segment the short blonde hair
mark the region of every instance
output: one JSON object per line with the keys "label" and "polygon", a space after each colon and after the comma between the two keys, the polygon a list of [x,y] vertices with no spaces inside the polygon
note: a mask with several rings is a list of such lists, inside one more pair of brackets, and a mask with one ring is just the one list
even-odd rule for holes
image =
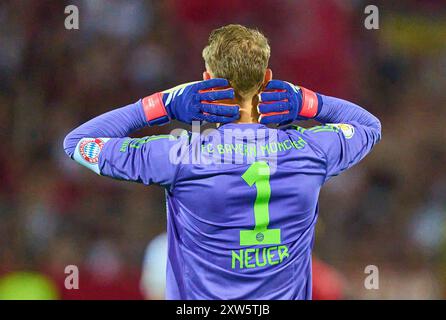
{"label": "short blonde hair", "polygon": [[214,77],[227,79],[236,92],[242,95],[255,89],[259,89],[263,81],[270,56],[270,48],[267,38],[258,30],[252,29],[236,24],[232,24],[213,30],[210,34],[208,44],[203,50],[202,54],[207,68],[212,72]]}

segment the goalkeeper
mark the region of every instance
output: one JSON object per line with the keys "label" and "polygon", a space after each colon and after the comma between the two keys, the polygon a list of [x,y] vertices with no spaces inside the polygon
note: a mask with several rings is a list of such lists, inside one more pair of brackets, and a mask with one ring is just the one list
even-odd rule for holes
{"label": "goalkeeper", "polygon": [[[229,25],[213,31],[203,52],[206,70],[203,81],[185,84],[166,91],[153,94],[127,106],[108,112],[85,123],[67,135],[63,147],[68,156],[100,175],[149,185],[158,184],[166,189],[168,247],[166,297],[170,299],[311,299],[311,255],[318,212],[318,198],[321,187],[329,179],[356,164],[368,154],[381,137],[381,125],[378,119],[362,108],[350,102],[318,93],[280,80],[273,80],[268,65],[270,50],[267,39],[258,31],[238,25]],[[174,119],[188,124],[195,120],[219,123],[218,128],[208,134],[159,135],[142,138],[129,138],[130,133],[147,126],[162,125]],[[283,125],[306,119],[316,119],[322,125],[307,129],[293,125],[272,129],[264,125],[272,123]]]}

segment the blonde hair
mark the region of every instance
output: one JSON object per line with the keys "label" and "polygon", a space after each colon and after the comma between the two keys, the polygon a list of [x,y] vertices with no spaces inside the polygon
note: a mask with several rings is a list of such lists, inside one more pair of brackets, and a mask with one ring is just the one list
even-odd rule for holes
{"label": "blonde hair", "polygon": [[236,24],[232,24],[213,30],[210,34],[208,44],[203,50],[202,54],[207,68],[211,71],[214,77],[227,79],[238,94],[243,95],[254,90],[258,90],[263,82],[270,55],[270,48],[267,38],[258,30],[252,29]]}

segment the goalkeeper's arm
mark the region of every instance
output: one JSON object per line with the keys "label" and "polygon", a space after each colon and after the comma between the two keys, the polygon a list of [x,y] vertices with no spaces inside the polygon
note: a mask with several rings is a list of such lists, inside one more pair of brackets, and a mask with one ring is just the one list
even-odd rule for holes
{"label": "goalkeeper's arm", "polygon": [[313,142],[316,149],[320,152],[321,158],[325,159],[327,168],[326,180],[334,176],[351,167],[363,159],[381,139],[381,124],[379,119],[363,108],[355,104],[345,100],[328,96],[320,95],[322,102],[320,109],[315,119],[325,125],[314,127],[305,131],[304,135],[306,139]]}
{"label": "goalkeeper's arm", "polygon": [[64,150],[69,157],[73,157],[76,147],[83,138],[120,138],[128,136],[131,133],[148,125],[144,114],[141,99],[137,102],[111,111],[101,115],[83,124],[69,133],[65,138],[64,143]]}

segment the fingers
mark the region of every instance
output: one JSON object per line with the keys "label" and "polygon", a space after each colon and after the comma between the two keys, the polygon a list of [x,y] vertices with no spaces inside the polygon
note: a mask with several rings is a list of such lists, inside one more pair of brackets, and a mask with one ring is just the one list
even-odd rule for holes
{"label": "fingers", "polygon": [[213,115],[211,114],[204,114],[201,116],[202,120],[206,121],[210,123],[227,123],[235,121],[239,119],[239,114],[229,117]]}
{"label": "fingers", "polygon": [[262,92],[260,95],[261,102],[272,101],[277,101],[284,100],[288,99],[289,95],[287,92]]}
{"label": "fingers", "polygon": [[265,89],[272,90],[272,89],[281,90],[289,90],[289,86],[290,86],[287,82],[279,80],[270,80],[265,87]]}
{"label": "fingers", "polygon": [[205,90],[213,88],[221,87],[225,87],[229,86],[229,84],[228,80],[220,78],[213,78],[215,79],[211,79],[199,82],[198,85],[197,84],[199,90]]}
{"label": "fingers", "polygon": [[235,96],[234,89],[231,88],[224,90],[208,91],[197,94],[200,101],[208,101],[223,100],[228,99],[232,100]]}
{"label": "fingers", "polygon": [[279,80],[270,80],[263,91],[260,95],[260,103],[258,107],[259,115],[259,122],[263,124],[269,124],[274,123],[279,125],[289,123],[295,120],[298,106],[298,102],[295,95],[298,93],[299,88],[290,83]]}
{"label": "fingers", "polygon": [[258,105],[258,112],[261,114],[265,114],[273,112],[278,112],[285,111],[290,109],[289,104],[289,102],[281,101],[276,101],[278,102],[266,103],[262,103]]}
{"label": "fingers", "polygon": [[275,113],[271,113],[271,115],[265,114],[260,115],[259,120],[260,123],[263,124],[269,124],[273,123],[275,124],[285,122],[289,120],[289,114],[287,113],[281,113],[279,114]]}
{"label": "fingers", "polygon": [[239,106],[237,105],[231,105],[211,104],[201,104],[201,111],[212,115],[224,116],[227,117],[235,116],[239,115]]}

